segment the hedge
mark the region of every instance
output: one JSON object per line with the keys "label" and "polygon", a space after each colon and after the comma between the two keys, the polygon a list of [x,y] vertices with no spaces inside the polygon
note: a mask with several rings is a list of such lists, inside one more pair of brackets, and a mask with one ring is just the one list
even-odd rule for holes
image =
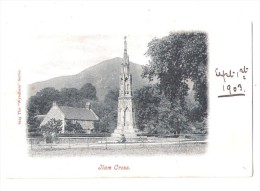
{"label": "hedge", "polygon": [[65,134],[58,134],[57,137],[108,137],[112,134],[105,133],[107,134],[102,133],[88,134],[77,133],[73,134],[67,133],[63,133]]}

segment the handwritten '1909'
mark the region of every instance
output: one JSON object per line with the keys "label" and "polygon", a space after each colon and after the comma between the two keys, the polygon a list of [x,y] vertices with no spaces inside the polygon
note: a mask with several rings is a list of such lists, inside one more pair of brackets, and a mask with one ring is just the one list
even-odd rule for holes
{"label": "handwritten '1909'", "polygon": [[223,91],[228,91],[230,95],[234,93],[238,93],[245,92],[245,90],[243,90],[242,85],[243,84],[238,84],[237,86],[225,85],[223,85]]}

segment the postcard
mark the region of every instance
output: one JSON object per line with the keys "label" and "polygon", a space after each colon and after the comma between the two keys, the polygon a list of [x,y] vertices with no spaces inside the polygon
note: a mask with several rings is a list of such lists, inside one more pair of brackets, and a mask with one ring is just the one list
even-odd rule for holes
{"label": "postcard", "polygon": [[178,2],[113,2],[32,1],[11,2],[3,1],[1,12],[1,132],[2,179],[12,181],[33,180],[82,180],[120,178],[254,178],[256,173],[254,160],[256,156],[255,124],[256,82],[257,57],[256,53],[255,39],[259,38],[259,23],[255,16],[254,2],[248,3],[249,7],[245,8],[243,2],[236,4],[248,12],[252,11],[252,15],[239,15],[239,8],[232,9],[228,3],[214,2],[224,7],[215,8],[206,2],[204,6],[189,2],[182,3]]}

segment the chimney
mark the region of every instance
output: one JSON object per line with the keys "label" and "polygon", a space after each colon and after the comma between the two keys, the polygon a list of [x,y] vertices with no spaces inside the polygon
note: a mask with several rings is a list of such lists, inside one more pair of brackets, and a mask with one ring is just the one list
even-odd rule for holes
{"label": "chimney", "polygon": [[86,102],[86,109],[90,110],[91,108],[91,104],[88,102]]}
{"label": "chimney", "polygon": [[56,102],[54,100],[52,105],[54,106],[57,106]]}

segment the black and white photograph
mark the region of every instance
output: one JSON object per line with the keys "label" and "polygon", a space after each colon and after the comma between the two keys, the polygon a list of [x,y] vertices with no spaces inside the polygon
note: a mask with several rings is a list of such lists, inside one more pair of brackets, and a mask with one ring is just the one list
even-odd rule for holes
{"label": "black and white photograph", "polygon": [[[141,65],[132,62],[128,54],[127,37],[122,38],[122,44],[117,46],[122,48],[122,57],[116,57],[101,62],[74,75],[58,77],[41,82],[37,82],[29,85],[29,96],[27,106],[27,137],[29,145],[29,155],[34,156],[71,155],[118,155],[195,154],[202,154],[206,152],[208,131],[207,126],[207,102],[208,98],[207,91],[207,62],[208,58],[207,45],[207,34],[203,32],[175,32],[161,38],[153,38],[147,45],[146,53],[136,53],[149,58],[147,65]],[[80,38],[79,44],[84,48],[87,43],[92,40],[91,36],[73,37],[71,41],[76,41]],[[95,40],[101,43],[108,38],[104,35]],[[111,47],[102,47],[109,50]],[[101,51],[95,54],[105,53]]]}

